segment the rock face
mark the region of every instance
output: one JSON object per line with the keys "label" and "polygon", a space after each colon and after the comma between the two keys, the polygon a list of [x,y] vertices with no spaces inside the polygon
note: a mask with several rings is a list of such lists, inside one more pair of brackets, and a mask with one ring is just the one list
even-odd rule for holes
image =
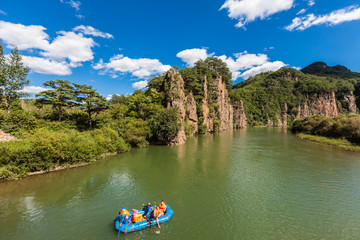
{"label": "rock face", "polygon": [[220,125],[217,130],[218,131],[223,131],[233,129],[233,107],[231,103],[229,98],[229,94],[225,84],[222,79],[221,76],[214,81],[214,90],[217,96],[215,103],[218,109],[217,110],[218,116],[214,116],[220,120]]}
{"label": "rock face", "polygon": [[166,74],[164,78],[165,82],[169,87],[166,92],[166,94],[168,101],[167,106],[168,108],[173,107],[178,107],[180,117],[179,121],[181,125],[181,128],[177,134],[174,138],[170,140],[169,145],[175,145],[184,144],[186,141],[186,137],[184,125],[185,120],[186,116],[186,110],[185,106],[186,104],[186,100],[184,88],[184,82],[179,72],[174,69],[170,69]]}
{"label": "rock face", "polygon": [[244,106],[243,101],[242,102],[241,100],[234,103],[234,125],[236,129],[240,129],[247,128],[247,118],[246,118]]}
{"label": "rock face", "polygon": [[192,92],[190,92],[186,98],[186,102],[185,106],[186,110],[186,117],[187,115],[186,123],[190,129],[190,134],[193,135],[197,134],[198,130],[198,120],[196,102]]}
{"label": "rock face", "polygon": [[[167,144],[172,145],[177,145],[185,143],[188,136],[197,134],[199,130],[199,125],[206,126],[201,130],[207,132],[224,131],[233,129],[234,117],[234,112],[233,107],[230,101],[229,94],[225,84],[220,76],[210,83],[209,84],[205,75],[204,80],[204,95],[201,103],[201,116],[198,115],[197,103],[192,92],[186,93],[184,86],[184,81],[180,73],[174,69],[170,69],[164,76],[164,82],[167,87],[165,91],[166,100],[168,108],[173,107],[177,107],[180,115],[179,123],[181,124],[181,128],[175,137]],[[241,101],[241,107],[237,118],[242,129],[246,127],[246,118],[244,108]]]}
{"label": "rock face", "polygon": [[298,106],[297,113],[295,119],[303,118],[305,117],[317,115],[328,117],[334,117],[340,114],[340,110],[338,107],[334,91],[330,93],[316,94],[314,94],[306,97],[306,99],[303,103]]}
{"label": "rock face", "polygon": [[349,92],[349,93],[344,96],[345,102],[346,100],[349,104],[349,110],[348,108],[349,114],[356,114],[357,112],[357,108],[355,100],[355,97],[352,91]]}

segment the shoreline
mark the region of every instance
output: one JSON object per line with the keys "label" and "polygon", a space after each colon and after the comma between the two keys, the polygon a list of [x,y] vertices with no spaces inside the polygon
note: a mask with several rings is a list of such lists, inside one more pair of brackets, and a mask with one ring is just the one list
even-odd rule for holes
{"label": "shoreline", "polygon": [[[27,173],[27,174],[21,177],[12,177],[8,179],[0,179],[0,183],[5,182],[12,181],[16,181],[33,176],[46,174],[49,173],[61,171],[65,170],[70,169],[91,165],[98,161],[106,158],[109,157],[118,155],[125,152],[120,152],[122,153],[108,153],[104,154],[97,158],[89,161],[90,162],[82,162],[74,164],[68,165],[60,165],[52,167],[49,169],[45,170],[41,170]],[[1,167],[0,169],[1,171]]]}
{"label": "shoreline", "polygon": [[302,133],[298,133],[294,135],[303,140],[308,140],[306,141],[314,142],[328,146],[346,150],[349,151],[357,152],[360,151],[360,146],[353,145],[353,144],[345,139],[338,139],[325,137],[321,136],[313,135]]}

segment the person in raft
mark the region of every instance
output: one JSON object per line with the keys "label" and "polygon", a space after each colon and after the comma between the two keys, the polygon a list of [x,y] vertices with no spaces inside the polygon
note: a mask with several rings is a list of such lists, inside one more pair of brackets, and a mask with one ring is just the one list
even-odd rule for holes
{"label": "person in raft", "polygon": [[160,216],[165,215],[166,209],[167,207],[164,201],[162,200],[159,206],[159,209],[162,214],[162,215]]}
{"label": "person in raft", "polygon": [[120,217],[121,215],[120,220],[120,228],[121,226],[122,223],[126,224],[128,223],[130,219],[130,215],[129,211],[124,208],[122,208],[119,212]]}
{"label": "person in raft", "polygon": [[152,207],[150,202],[146,205],[143,204],[143,209],[142,209],[144,213],[143,214],[142,216],[148,218],[146,219],[150,219],[152,210],[153,210],[153,207]]}
{"label": "person in raft", "polygon": [[132,223],[136,223],[142,221],[143,219],[141,214],[139,214],[137,209],[133,209],[133,212],[131,216],[131,221]]}
{"label": "person in raft", "polygon": [[167,207],[164,201],[161,201],[160,205],[156,206],[157,207],[153,210],[152,215],[152,217],[156,219],[157,224],[159,228],[161,228],[159,224],[158,218],[165,215],[166,209]]}

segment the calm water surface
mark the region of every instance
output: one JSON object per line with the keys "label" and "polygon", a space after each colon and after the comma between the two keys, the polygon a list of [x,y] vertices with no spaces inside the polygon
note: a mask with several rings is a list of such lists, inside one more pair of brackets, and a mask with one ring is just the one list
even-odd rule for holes
{"label": "calm water surface", "polygon": [[341,150],[300,140],[283,130],[262,128],[211,135],[190,139],[186,145],[174,147],[164,147],[158,146],[140,149],[101,161],[93,165],[24,179],[0,184],[0,239],[117,239],[117,233],[113,228],[113,220],[121,207],[136,208],[147,201],[158,202],[164,199],[174,210],[173,218],[162,226],[159,235],[154,228],[119,236],[125,239],[292,239],[360,239],[360,154]]}

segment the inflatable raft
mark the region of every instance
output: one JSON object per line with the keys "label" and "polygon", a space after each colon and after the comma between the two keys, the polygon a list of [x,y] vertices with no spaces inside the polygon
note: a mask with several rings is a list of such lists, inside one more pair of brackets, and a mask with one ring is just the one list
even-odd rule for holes
{"label": "inflatable raft", "polygon": [[[157,225],[156,221],[155,219],[149,220],[145,220],[140,222],[127,224],[124,223],[120,224],[120,216],[117,216],[114,221],[115,229],[120,232],[124,233],[128,233],[140,230],[148,227]],[[165,215],[158,218],[159,224],[169,221],[173,214],[173,212],[172,208],[168,205],[167,206],[165,214]],[[140,214],[144,214],[143,210],[139,210],[138,213]],[[131,210],[130,215],[133,214]]]}

